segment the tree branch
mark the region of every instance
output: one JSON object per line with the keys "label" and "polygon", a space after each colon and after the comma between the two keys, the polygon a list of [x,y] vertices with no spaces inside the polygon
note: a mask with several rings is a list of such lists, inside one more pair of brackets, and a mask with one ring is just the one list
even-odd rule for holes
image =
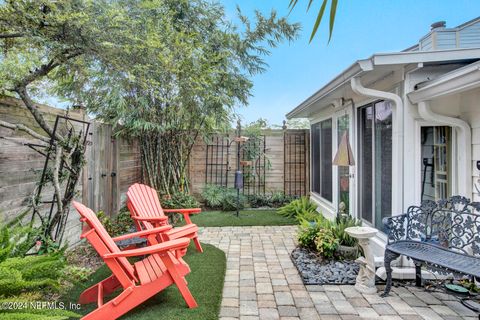
{"label": "tree branch", "polygon": [[61,146],[57,145],[55,157],[55,164],[53,170],[53,179],[52,183],[54,187],[56,196],[57,206],[57,212],[63,212],[63,206],[59,178],[59,174],[61,163],[63,151],[63,149]]}
{"label": "tree branch", "polygon": [[57,133],[55,134],[55,138],[54,136],[52,128],[46,123],[45,119],[41,113],[37,109],[34,103],[29,96],[25,86],[21,87],[16,87],[15,91],[21,98],[27,108],[31,113],[40,127],[51,137],[61,141],[64,139]]}
{"label": "tree branch", "polygon": [[0,34],[0,39],[17,38],[25,36],[21,33],[14,33],[12,34]]}
{"label": "tree branch", "polygon": [[41,135],[29,128],[22,124],[14,124],[0,120],[0,126],[3,127],[14,130],[19,130],[23,131],[27,133],[33,137],[44,142],[48,143],[50,142],[49,138]]}

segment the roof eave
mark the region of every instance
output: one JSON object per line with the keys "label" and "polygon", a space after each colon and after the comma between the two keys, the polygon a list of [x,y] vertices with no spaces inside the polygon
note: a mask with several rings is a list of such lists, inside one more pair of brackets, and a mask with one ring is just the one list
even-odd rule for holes
{"label": "roof eave", "polygon": [[303,111],[310,106],[350,80],[352,77],[356,76],[365,71],[373,70],[373,66],[369,58],[365,60],[358,60],[344,71],[308,98],[296,107],[293,110],[286,114],[286,119],[291,119],[296,117]]}
{"label": "roof eave", "polygon": [[419,89],[408,94],[409,99],[414,105],[422,101],[432,100],[438,98],[462,92],[480,87],[480,62],[476,62],[459,69],[454,70],[426,83]]}
{"label": "roof eave", "polygon": [[380,53],[372,55],[370,58],[357,61],[327,84],[320,89],[288,113],[286,115],[287,119],[299,117],[299,114],[316,102],[320,100],[347,82],[352,78],[373,70],[375,66],[396,65],[418,63],[449,61],[455,61],[471,59],[480,59],[480,48],[474,48],[472,49],[454,49],[431,51],[398,52],[394,53]]}

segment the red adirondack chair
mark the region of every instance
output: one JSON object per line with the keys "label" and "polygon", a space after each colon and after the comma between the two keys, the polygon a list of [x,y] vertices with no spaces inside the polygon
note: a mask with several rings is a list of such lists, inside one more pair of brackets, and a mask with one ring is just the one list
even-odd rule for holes
{"label": "red adirondack chair", "polygon": [[[197,214],[201,212],[201,208],[181,209],[163,209],[160,203],[156,190],[144,184],[135,183],[129,187],[127,194],[127,206],[138,230],[149,230],[156,227],[168,225],[168,218],[164,213],[179,213],[183,215],[186,222],[185,226],[175,228],[158,234],[157,238],[159,242],[167,241],[185,237],[193,239],[196,249],[200,252],[204,252],[198,239],[198,227],[190,220],[190,214]],[[151,236],[147,240],[152,241]]]}
{"label": "red adirondack chair", "polygon": [[[79,303],[84,304],[96,302],[99,307],[81,319],[87,320],[96,319],[102,320],[107,319],[116,319],[172,284],[177,286],[189,308],[197,308],[197,303],[187,287],[187,283],[184,277],[190,272],[190,268],[181,258],[191,239],[183,238],[141,248],[121,251],[114,242],[134,237],[144,237],[170,229],[172,227],[166,226],[133,233],[114,238],[111,238],[92,210],[80,203],[73,201],[74,206],[81,216],[80,220],[84,223],[81,238],[86,238],[95,249],[105,262],[112,272],[111,276],[84,291],[80,296]],[[123,289],[120,294],[108,302],[104,302],[104,298],[118,289]],[[145,258],[132,264],[128,261],[126,257],[142,256],[149,255]]]}

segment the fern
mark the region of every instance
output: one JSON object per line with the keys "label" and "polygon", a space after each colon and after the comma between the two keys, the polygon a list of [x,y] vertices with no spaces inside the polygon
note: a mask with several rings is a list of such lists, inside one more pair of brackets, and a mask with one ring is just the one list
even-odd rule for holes
{"label": "fern", "polygon": [[318,212],[316,211],[317,207],[310,199],[306,197],[302,197],[302,198],[295,200],[284,206],[278,209],[277,211],[280,215],[291,218],[295,218],[299,222],[301,218],[307,218],[308,221],[313,217],[317,216]]}

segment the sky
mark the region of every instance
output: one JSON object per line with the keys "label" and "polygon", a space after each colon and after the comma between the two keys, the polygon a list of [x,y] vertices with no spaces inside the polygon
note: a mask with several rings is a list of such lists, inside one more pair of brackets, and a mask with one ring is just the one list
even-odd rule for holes
{"label": "sky", "polygon": [[[442,20],[446,21],[447,27],[453,27],[480,16],[480,0],[359,0],[339,1],[332,39],[328,44],[328,21],[329,7],[314,40],[309,44],[308,40],[322,0],[315,0],[310,11],[306,13],[307,0],[299,2],[289,17],[289,21],[302,23],[302,29],[300,37],[292,43],[285,43],[271,50],[271,55],[264,58],[268,65],[267,71],[252,78],[254,86],[248,106],[236,110],[247,124],[260,118],[267,119],[270,124],[281,124],[286,114],[357,60],[366,58],[375,53],[400,51],[417,43],[419,39],[429,32],[432,23]],[[289,13],[288,5],[291,0],[219,0],[225,7],[227,18],[238,24],[236,8],[237,4],[245,15],[252,16],[256,8],[266,15],[274,8],[282,17]]]}

